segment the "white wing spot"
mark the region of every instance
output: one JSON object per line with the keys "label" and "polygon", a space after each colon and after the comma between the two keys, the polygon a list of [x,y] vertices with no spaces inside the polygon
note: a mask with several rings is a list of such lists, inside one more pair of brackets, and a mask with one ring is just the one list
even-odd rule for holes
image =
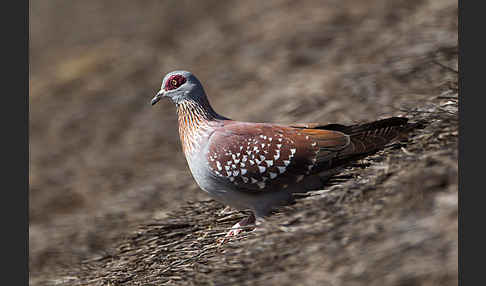
{"label": "white wing spot", "polygon": [[290,149],[290,150],[293,156],[296,152],[296,149]]}
{"label": "white wing spot", "polygon": [[234,164],[231,165],[232,169],[236,169],[236,165]]}
{"label": "white wing spot", "polygon": [[281,166],[277,166],[278,169],[281,175],[283,173],[286,171],[286,168]]}
{"label": "white wing spot", "polygon": [[314,141],[311,145],[312,147],[313,145],[313,147],[317,145],[316,141],[315,143]]}
{"label": "white wing spot", "polygon": [[264,173],[266,169],[266,168],[262,166],[258,166],[259,168],[260,173]]}
{"label": "white wing spot", "polygon": [[273,179],[277,177],[277,174],[272,172],[269,172],[270,178]]}
{"label": "white wing spot", "polygon": [[263,189],[265,187],[265,183],[264,182],[261,182],[257,183],[257,184],[260,189]]}
{"label": "white wing spot", "polygon": [[239,172],[239,170],[234,170],[233,172],[233,176],[238,176]]}
{"label": "white wing spot", "polygon": [[245,167],[246,165],[244,163],[240,163],[240,167]]}
{"label": "white wing spot", "polygon": [[249,179],[251,179],[251,183],[257,183],[258,181],[256,179],[252,178]]}
{"label": "white wing spot", "polygon": [[277,160],[279,159],[280,155],[281,154],[276,154],[278,155],[274,155],[274,159]]}
{"label": "white wing spot", "polygon": [[264,162],[266,162],[268,167],[273,166],[273,161],[271,160],[267,160]]}
{"label": "white wing spot", "polygon": [[260,156],[260,161],[264,161],[265,160],[265,156],[261,155]]}
{"label": "white wing spot", "polygon": [[261,146],[263,148],[264,148],[266,144],[262,143]]}
{"label": "white wing spot", "polygon": [[241,169],[241,175],[245,175],[247,173],[247,169]]}
{"label": "white wing spot", "polygon": [[268,140],[271,142],[272,140],[272,138],[270,136]]}
{"label": "white wing spot", "polygon": [[240,159],[236,159],[235,161],[234,159],[234,163],[238,164],[240,161]]}
{"label": "white wing spot", "polygon": [[233,177],[230,177],[229,179],[232,183],[235,179]]}
{"label": "white wing spot", "polygon": [[219,161],[216,161],[216,163],[218,170],[220,170],[221,172],[222,168],[221,165]]}
{"label": "white wing spot", "polygon": [[280,149],[282,145],[283,144],[278,144],[276,145],[278,149]]}
{"label": "white wing spot", "polygon": [[251,165],[254,165],[255,162],[253,160],[249,160]]}
{"label": "white wing spot", "polygon": [[230,168],[230,166],[225,166],[225,170],[228,171]]}
{"label": "white wing spot", "polygon": [[291,163],[289,162],[291,161],[287,160],[282,161],[284,162],[285,166],[287,166]]}
{"label": "white wing spot", "polygon": [[244,155],[242,159],[242,162],[246,162],[247,160],[247,155]]}

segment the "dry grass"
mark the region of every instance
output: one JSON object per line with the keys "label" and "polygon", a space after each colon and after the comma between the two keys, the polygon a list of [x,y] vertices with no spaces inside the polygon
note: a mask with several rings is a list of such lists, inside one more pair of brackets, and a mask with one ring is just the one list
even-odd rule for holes
{"label": "dry grass", "polygon": [[415,120],[426,120],[427,128],[416,131],[407,144],[392,146],[345,170],[329,182],[329,187],[324,190],[311,192],[299,199],[295,205],[286,207],[252,231],[222,245],[218,242],[225,235],[228,228],[244,216],[236,211],[222,213],[223,206],[213,201],[201,201],[188,203],[161,220],[155,220],[138,227],[120,244],[104,253],[93,256],[51,281],[64,285],[219,285],[236,284],[293,285],[297,281],[306,285],[416,285],[457,285],[457,96],[450,92],[448,102],[431,104],[421,110],[409,111],[408,115]]}

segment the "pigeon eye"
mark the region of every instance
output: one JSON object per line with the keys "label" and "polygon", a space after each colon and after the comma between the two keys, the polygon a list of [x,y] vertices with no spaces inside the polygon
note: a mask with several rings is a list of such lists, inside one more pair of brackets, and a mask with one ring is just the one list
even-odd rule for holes
{"label": "pigeon eye", "polygon": [[172,75],[167,81],[165,88],[165,90],[172,90],[177,88],[186,82],[186,80],[184,76],[180,75]]}

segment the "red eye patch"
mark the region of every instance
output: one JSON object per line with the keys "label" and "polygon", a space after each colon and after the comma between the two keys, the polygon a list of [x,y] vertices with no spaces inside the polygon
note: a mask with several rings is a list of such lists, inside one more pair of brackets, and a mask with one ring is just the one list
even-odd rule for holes
{"label": "red eye patch", "polygon": [[186,82],[186,78],[184,76],[180,75],[172,75],[166,82],[164,89],[167,91],[170,90],[177,88]]}

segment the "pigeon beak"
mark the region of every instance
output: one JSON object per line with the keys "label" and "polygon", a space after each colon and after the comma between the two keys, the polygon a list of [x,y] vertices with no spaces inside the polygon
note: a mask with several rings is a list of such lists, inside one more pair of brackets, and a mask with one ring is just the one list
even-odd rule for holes
{"label": "pigeon beak", "polygon": [[164,91],[162,90],[160,90],[154,97],[151,101],[151,104],[152,106],[156,104],[164,95]]}

